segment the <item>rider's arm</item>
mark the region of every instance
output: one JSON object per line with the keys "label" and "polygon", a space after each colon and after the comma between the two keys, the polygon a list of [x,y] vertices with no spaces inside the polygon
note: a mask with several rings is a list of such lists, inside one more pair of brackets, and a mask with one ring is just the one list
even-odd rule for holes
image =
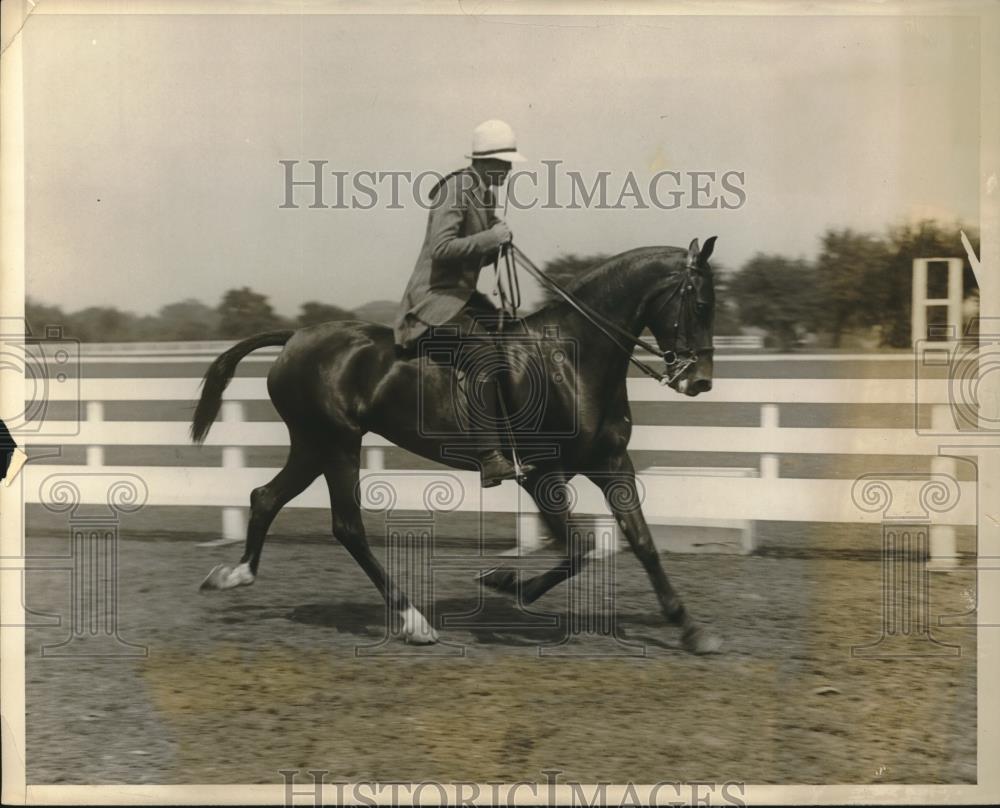
{"label": "rider's arm", "polygon": [[436,205],[430,213],[431,258],[438,261],[458,261],[473,258],[484,258],[491,254],[495,254],[500,245],[500,238],[494,230],[490,229],[468,236],[459,236],[466,211],[460,188],[461,177],[452,177],[445,181],[440,189],[445,198],[436,201]]}

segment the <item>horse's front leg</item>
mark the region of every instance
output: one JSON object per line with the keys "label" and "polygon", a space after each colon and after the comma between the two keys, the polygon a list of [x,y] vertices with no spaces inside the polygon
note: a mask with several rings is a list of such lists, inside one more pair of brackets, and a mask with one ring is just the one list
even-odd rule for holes
{"label": "horse's front leg", "polygon": [[721,649],[721,640],[702,627],[692,618],[666,575],[641,508],[641,503],[635,480],[635,470],[626,451],[611,459],[607,467],[587,474],[593,482],[601,488],[610,509],[633,551],[647,572],[667,621],[682,628],[682,643],[686,650],[699,654],[715,653]]}

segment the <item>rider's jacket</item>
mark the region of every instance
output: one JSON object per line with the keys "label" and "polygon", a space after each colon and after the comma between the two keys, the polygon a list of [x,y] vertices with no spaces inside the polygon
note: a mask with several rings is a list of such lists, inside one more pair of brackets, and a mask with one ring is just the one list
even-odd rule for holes
{"label": "rider's jacket", "polygon": [[407,348],[431,326],[443,324],[459,312],[475,291],[480,269],[496,258],[501,243],[491,229],[496,220],[494,195],[470,166],[446,176],[431,192],[431,207],[422,249],[400,304],[394,327],[396,343]]}

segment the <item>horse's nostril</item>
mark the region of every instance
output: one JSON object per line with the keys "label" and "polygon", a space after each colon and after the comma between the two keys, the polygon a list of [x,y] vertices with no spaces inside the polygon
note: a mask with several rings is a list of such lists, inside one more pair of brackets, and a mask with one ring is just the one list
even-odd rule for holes
{"label": "horse's nostril", "polygon": [[712,381],[709,379],[696,379],[691,384],[691,392],[694,394],[698,394],[710,391],[712,388]]}

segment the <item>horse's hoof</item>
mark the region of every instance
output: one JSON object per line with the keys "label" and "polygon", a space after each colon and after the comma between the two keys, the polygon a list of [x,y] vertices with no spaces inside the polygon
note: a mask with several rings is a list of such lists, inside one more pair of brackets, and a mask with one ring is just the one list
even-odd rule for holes
{"label": "horse's hoof", "polygon": [[243,563],[235,566],[220,564],[213,568],[200,585],[200,591],[217,590],[223,590],[251,584],[255,581],[255,575],[251,572],[248,564]]}
{"label": "horse's hoof", "polygon": [[692,631],[685,633],[682,642],[684,649],[689,652],[699,655],[703,655],[720,653],[722,648],[722,640],[717,636],[702,628],[697,628]]}
{"label": "horse's hoof", "polygon": [[481,585],[503,594],[514,595],[517,590],[517,571],[498,567],[486,571],[477,576]]}
{"label": "horse's hoof", "polygon": [[404,641],[411,644],[425,645],[437,643],[438,639],[438,634],[421,613],[415,607],[411,606],[400,615],[403,621],[402,632]]}

